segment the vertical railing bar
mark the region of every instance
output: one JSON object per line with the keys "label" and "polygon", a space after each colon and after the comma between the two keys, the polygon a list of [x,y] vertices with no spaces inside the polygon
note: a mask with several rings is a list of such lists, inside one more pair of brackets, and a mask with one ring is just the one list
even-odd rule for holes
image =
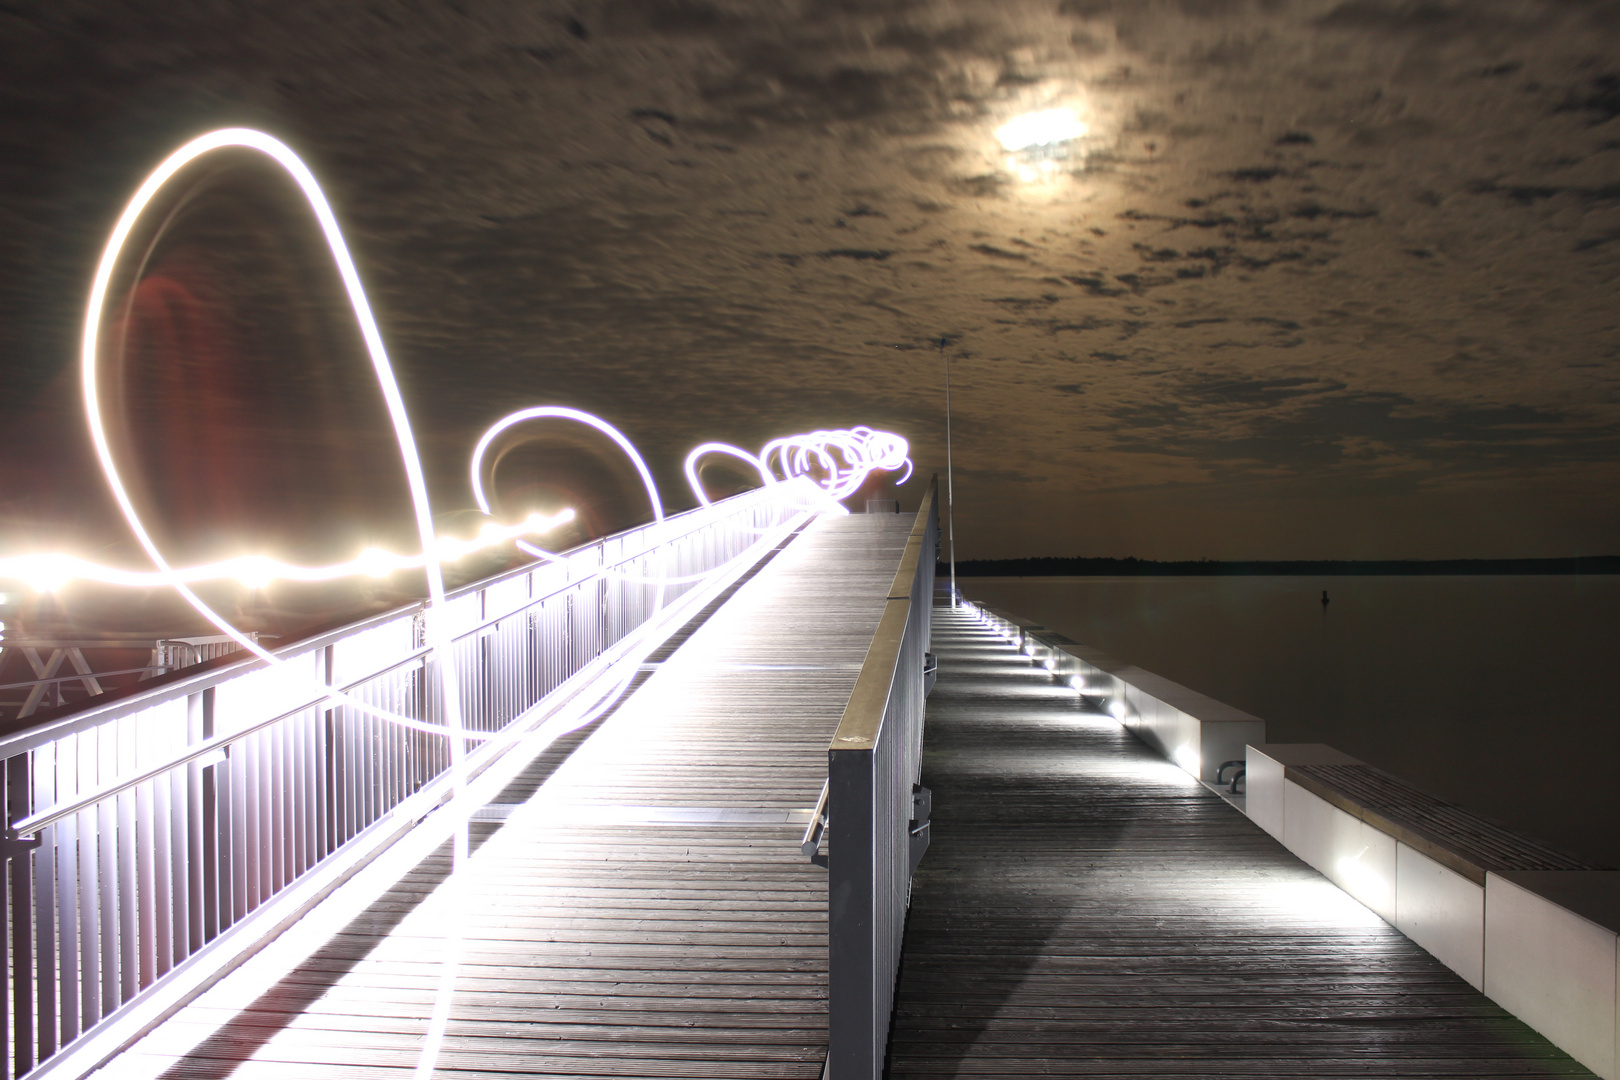
{"label": "vertical railing bar", "polygon": [[168,950],[163,956],[159,976],[170,970],[189,954],[191,947],[190,923],[191,918],[189,826],[192,814],[192,794],[190,784],[194,767],[188,766],[182,770],[175,770],[167,779],[169,790],[169,810],[166,822],[169,833],[169,919],[170,929]]}
{"label": "vertical railing bar", "polygon": [[136,871],[139,917],[137,931],[138,952],[137,991],[152,984],[158,976],[162,958],[170,947],[169,920],[173,907],[169,895],[170,868],[168,854],[169,823],[172,819],[167,802],[171,774],[142,784],[135,792],[136,833]]}
{"label": "vertical railing bar", "polygon": [[[41,837],[41,846],[9,860],[10,974],[11,1051],[9,1058],[13,1077],[21,1076],[33,1067],[35,1034],[34,928],[37,922],[31,916],[35,908],[33,881],[36,861],[46,857],[44,843],[55,839],[53,828],[51,835]],[[32,786],[30,767],[32,755],[25,753],[6,761],[6,806],[9,820],[15,820],[32,811],[34,804],[29,797]]]}
{"label": "vertical railing bar", "polygon": [[[104,1003],[104,1015],[112,1013],[123,1002],[132,998],[139,988],[141,941],[139,929],[143,918],[142,895],[139,873],[139,866],[142,850],[137,801],[141,788],[122,793],[113,800],[118,830],[112,841],[116,847],[117,889],[109,899],[118,929],[117,953],[118,969],[111,1004]],[[135,751],[135,729],[141,719],[137,716],[122,719],[113,725],[119,739],[114,749],[117,772],[136,769],[138,761]]]}
{"label": "vertical railing bar", "polygon": [[229,906],[221,909],[221,930],[243,918],[248,907],[248,860],[251,840],[249,806],[254,753],[254,739],[248,738],[237,744],[224,766],[226,815],[228,822],[223,827],[228,839],[224,862],[228,869],[228,886]]}
{"label": "vertical railing bar", "polygon": [[[99,942],[99,999],[95,1012],[86,1009],[81,1019],[81,1030],[85,1030],[117,1008],[121,981],[121,930],[117,900],[120,876],[119,807],[119,798],[101,801],[94,812],[96,844],[81,844],[94,848],[98,858],[93,900],[97,932],[91,935],[85,927],[85,940],[92,948]],[[99,730],[97,741],[97,772],[83,778],[85,787],[104,782],[117,774],[117,733],[119,721]]]}
{"label": "vertical railing bar", "polygon": [[[57,924],[62,892],[74,897],[72,860],[64,855],[71,849],[64,839],[77,833],[77,817],[64,820],[42,835],[36,858],[36,980],[36,1061],[49,1056],[57,1047],[61,1001],[70,1001],[77,1019],[77,984],[63,985],[74,977],[62,967],[63,957],[74,958],[74,973],[77,969],[76,937],[71,952],[63,948],[60,931],[77,929],[72,912]],[[62,788],[63,757],[74,742],[65,739],[34,751],[34,806],[52,804]],[[64,875],[69,885],[63,889]]]}
{"label": "vertical railing bar", "polygon": [[[106,797],[39,831],[36,849],[7,849],[7,983],[11,1015],[0,1018],[0,1076],[25,1072],[107,1017],[290,884],[448,767],[448,742],[339,707],[305,710],[231,745],[218,760],[200,759]],[[789,512],[763,492],[741,507],[719,512],[685,535],[642,550],[659,532],[646,526],[574,550],[561,566],[542,565],[461,594],[458,620],[474,604],[480,617],[521,606],[457,650],[468,727],[483,732],[497,732],[647,620],[658,597],[666,604],[694,588],[629,581],[599,571],[609,567],[682,574],[712,567],[747,546],[746,526],[772,524]],[[216,735],[216,689],[224,681],[18,753],[0,776],[0,797],[13,821],[146,766],[147,761]],[[416,669],[396,669],[355,690],[364,700],[435,723],[445,722],[434,689],[443,683],[434,658],[425,655]],[[324,661],[324,680],[333,683],[339,641],[329,641],[322,655],[292,662]],[[260,679],[279,694],[272,667],[227,677]],[[360,635],[384,634],[387,623],[372,623]],[[528,607],[543,592],[556,597]]]}

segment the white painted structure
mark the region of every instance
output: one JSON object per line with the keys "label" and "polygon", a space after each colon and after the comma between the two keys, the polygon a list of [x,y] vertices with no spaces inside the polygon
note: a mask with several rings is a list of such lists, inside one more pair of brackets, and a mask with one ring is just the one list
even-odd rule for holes
{"label": "white painted structure", "polygon": [[1249,816],[1301,858],[1381,916],[1477,988],[1606,1080],[1620,1076],[1620,871],[1568,869],[1519,870],[1494,867],[1415,834],[1340,795],[1331,802],[1300,768],[1317,765],[1361,765],[1354,758],[1320,744],[1265,744],[1248,747],[1247,805]]}

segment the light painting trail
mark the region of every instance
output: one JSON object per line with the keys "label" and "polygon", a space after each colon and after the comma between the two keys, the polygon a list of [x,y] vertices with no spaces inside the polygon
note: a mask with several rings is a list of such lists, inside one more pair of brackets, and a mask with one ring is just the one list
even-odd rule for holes
{"label": "light painting trail", "polygon": [[[381,578],[400,571],[424,568],[426,558],[422,555],[402,555],[377,549],[367,549],[353,560],[320,566],[301,566],[261,556],[241,556],[206,564],[155,571],[132,571],[100,564],[62,553],[43,553],[0,558],[0,579],[21,581],[36,592],[55,592],[71,581],[87,581],[137,588],[155,588],[233,580],[249,588],[261,589],[276,581],[320,583],[358,576]],[[452,562],[527,535],[539,535],[574,520],[574,512],[567,508],[554,515],[533,514],[515,527],[487,523],[476,538],[465,540],[448,536],[438,537],[436,545],[441,563]]]}
{"label": "light painting trail", "polygon": [[683,467],[694,494],[704,506],[711,503],[697,476],[696,465],[702,457],[713,454],[731,455],[754,469],[765,484],[802,477],[811,478],[830,503],[836,504],[854,494],[874,471],[906,471],[895,483],[904,484],[913,472],[908,440],[897,434],[860,426],[852,429],[822,430],[778,438],[766,443],[757,456],[732,445],[715,442],[705,443],[690,451]]}
{"label": "light painting trail", "polygon": [[[141,185],[118,220],[98,264],[85,313],[81,359],[84,405],[97,460],[123,517],[155,569],[139,572],[106,566],[65,553],[35,553],[0,558],[0,576],[48,593],[77,580],[131,588],[173,587],[203,618],[268,665],[282,667],[282,660],[225,620],[192,587],[225,580],[260,589],[275,581],[329,582],[360,575],[379,577],[405,570],[421,570],[427,583],[425,642],[437,665],[442,724],[432,724],[385,710],[318,682],[312,693],[375,718],[449,739],[452,804],[461,805],[467,792],[467,743],[492,737],[464,727],[451,638],[445,625],[444,563],[508,542],[541,560],[560,561],[563,557],[526,541],[575,519],[571,508],[549,515],[536,513],[509,527],[490,521],[475,540],[436,536],[419,452],[399,388],[359,275],[329,203],[311,171],[286,144],[262,132],[234,127],[201,136],[170,155]],[[296,183],[317,221],[343,284],[389,415],[412,503],[422,553],[408,556],[372,549],[347,562],[306,567],[251,554],[189,567],[174,567],[158,546],[132,500],[107,435],[98,381],[98,359],[110,285],[134,228],[163,187],[192,162],[212,152],[229,148],[253,150],[273,160]],[[688,454],[684,468],[698,502],[712,505],[697,476],[697,461],[709,454],[729,454],[755,470],[764,485],[790,484],[796,509],[844,513],[839,501],[855,493],[874,470],[904,470],[903,484],[912,471],[907,440],[895,434],[859,427],[774,438],[756,455],[722,443],[706,442]],[[492,426],[477,443],[470,461],[470,484],[480,510],[489,515],[493,509],[482,480],[485,460],[493,441],[515,425],[536,421],[581,423],[608,437],[631,460],[645,489],[654,523],[662,527],[667,514],[650,469],[631,441],[605,419],[564,406],[539,406],[516,411]],[[459,926],[452,929],[426,1039],[414,1075],[430,1076],[438,1057],[459,962]],[[637,670],[608,678],[606,693],[580,717],[580,726],[602,714],[626,692]],[[730,562],[706,573],[677,577],[629,578],[657,586],[653,609],[663,608],[665,585],[700,580],[728,569]],[[453,864],[460,868],[469,854],[465,823],[455,830]],[[810,501],[798,506],[798,490]]]}
{"label": "light painting trail", "polygon": [[[685,477],[701,506],[713,505],[697,474],[697,465],[704,456],[719,454],[735,457],[754,470],[764,485],[806,480],[818,497],[795,507],[839,514],[848,513],[838,501],[854,493],[873,471],[905,469],[901,485],[912,475],[908,441],[901,436],[863,426],[846,430],[820,431],[772,440],[758,456],[726,443],[705,442],[688,453],[684,463]],[[626,436],[609,422],[584,411],[560,406],[538,406],[517,411],[496,422],[480,437],[469,464],[469,481],[480,511],[491,516],[494,510],[484,484],[485,461],[495,440],[509,429],[527,422],[554,420],[579,423],[599,431],[613,441],[632,463],[643,485],[656,522],[663,523],[666,516],[656,484],[643,456]],[[703,580],[721,569],[683,576],[634,575],[611,569],[602,572],[621,580],[660,585],[683,584]],[[560,562],[564,557],[520,538],[515,541],[517,548],[541,560]],[[772,453],[777,456],[782,475],[778,476],[766,463]]]}

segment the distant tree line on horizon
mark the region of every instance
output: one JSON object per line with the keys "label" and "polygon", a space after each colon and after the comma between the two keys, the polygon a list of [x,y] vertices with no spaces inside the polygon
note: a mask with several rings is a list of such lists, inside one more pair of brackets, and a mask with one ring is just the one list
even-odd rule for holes
{"label": "distant tree line on horizon", "polygon": [[[1208,560],[1157,561],[1136,558],[1044,557],[959,561],[956,565],[957,577],[1103,576],[1225,576],[1248,575],[1284,576],[1463,575],[1560,575],[1620,573],[1620,556],[1594,556],[1586,557],[1522,559],[1366,560]],[[938,574],[949,575],[949,564],[941,562]]]}

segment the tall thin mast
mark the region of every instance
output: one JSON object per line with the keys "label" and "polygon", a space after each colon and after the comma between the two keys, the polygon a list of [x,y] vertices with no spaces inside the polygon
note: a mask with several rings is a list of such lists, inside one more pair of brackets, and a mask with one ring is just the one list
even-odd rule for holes
{"label": "tall thin mast", "polygon": [[949,537],[950,583],[951,605],[953,609],[957,607],[957,597],[954,516],[954,496],[951,431],[950,388],[950,361],[945,349],[949,339],[943,335],[939,341],[940,350],[945,366],[945,397],[947,460],[947,518]]}

